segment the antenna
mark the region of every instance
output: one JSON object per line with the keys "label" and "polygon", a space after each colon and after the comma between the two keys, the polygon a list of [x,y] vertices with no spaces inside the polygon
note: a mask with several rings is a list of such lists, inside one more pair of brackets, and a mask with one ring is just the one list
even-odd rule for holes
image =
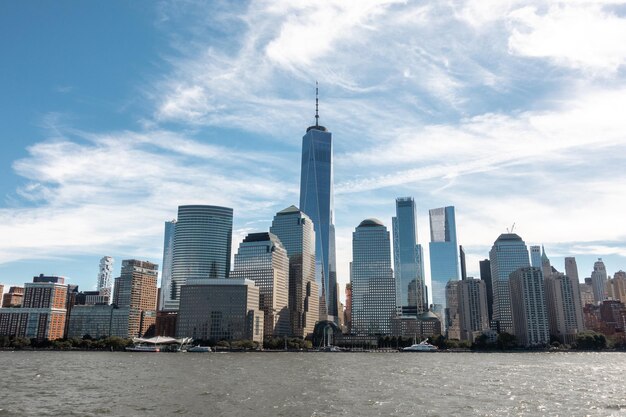
{"label": "antenna", "polygon": [[319,118],[319,109],[318,102],[319,104],[318,97],[318,83],[316,80],[316,107],[315,122],[316,122],[315,126],[317,127],[320,125],[318,124]]}
{"label": "antenna", "polygon": [[509,230],[509,228],[506,228],[507,232],[507,233],[511,234],[509,233],[513,233],[515,225],[515,221]]}

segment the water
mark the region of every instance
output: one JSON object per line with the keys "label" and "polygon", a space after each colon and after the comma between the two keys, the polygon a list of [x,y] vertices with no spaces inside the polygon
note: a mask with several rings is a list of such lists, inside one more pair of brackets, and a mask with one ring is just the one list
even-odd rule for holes
{"label": "water", "polygon": [[608,416],[626,415],[626,354],[622,353],[362,353],[248,353],[180,354],[77,352],[6,352],[0,352],[0,416],[256,416],[492,416],[513,415]]}

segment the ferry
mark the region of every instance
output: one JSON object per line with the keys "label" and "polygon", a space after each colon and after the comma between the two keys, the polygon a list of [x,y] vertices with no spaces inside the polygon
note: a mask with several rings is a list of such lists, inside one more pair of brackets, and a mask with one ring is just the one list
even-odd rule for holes
{"label": "ferry", "polygon": [[402,351],[411,352],[434,352],[438,350],[438,348],[424,340],[418,344],[414,344],[409,347],[406,347],[402,349]]}
{"label": "ferry", "polygon": [[198,352],[202,353],[213,352],[213,350],[208,346],[204,346],[196,345],[198,346],[194,346],[187,349],[187,352]]}
{"label": "ferry", "polygon": [[125,348],[126,351],[135,352],[160,352],[160,348],[154,345],[136,345],[134,346]]}

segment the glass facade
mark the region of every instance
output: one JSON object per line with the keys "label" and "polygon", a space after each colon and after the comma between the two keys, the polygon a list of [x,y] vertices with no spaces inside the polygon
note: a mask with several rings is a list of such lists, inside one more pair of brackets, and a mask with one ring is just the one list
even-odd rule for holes
{"label": "glass facade", "polygon": [[264,321],[265,325],[264,334],[268,336],[283,336],[290,335],[290,323],[288,303],[289,293],[289,262],[286,251],[279,240],[273,233],[250,233],[240,245],[234,260],[234,269],[230,277],[251,280],[259,288],[260,294],[259,308],[264,312]]}
{"label": "glass facade", "polygon": [[429,210],[430,229],[431,239],[429,245],[431,276],[431,294],[433,307],[433,311],[440,315],[442,323],[446,323],[445,316],[446,301],[445,294],[445,289],[448,281],[454,281],[459,280],[459,256],[456,235],[455,212],[452,206],[442,208],[438,208]]}
{"label": "glass facade", "polygon": [[392,218],[394,263],[395,273],[397,314],[405,316],[417,316],[425,311],[427,304],[425,296],[425,290],[420,252],[417,241],[416,209],[414,199],[410,197],[396,198],[396,216]]}
{"label": "glass facade", "polygon": [[386,228],[378,219],[367,219],[360,223],[353,234],[353,260],[351,266],[352,312],[352,333],[360,335],[391,334],[391,320],[396,312],[396,287],[391,266],[390,241],[389,233]]}
{"label": "glass facade", "polygon": [[178,308],[181,288],[188,280],[203,279],[227,279],[230,268],[232,233],[233,209],[224,207],[201,205],[189,205],[187,206],[179,206],[174,241],[170,292],[169,296],[170,306],[174,309]]}
{"label": "glass facade", "polygon": [[530,267],[529,256],[528,250],[524,241],[516,234],[509,233],[505,234],[501,234],[495,242],[490,251],[490,260],[493,295],[493,319],[498,322],[499,330],[503,332],[513,333],[513,321],[511,309],[511,296],[508,282],[510,274],[519,269]]}
{"label": "glass facade", "polygon": [[161,309],[169,310],[176,306],[171,306],[169,302],[169,296],[171,293],[171,282],[172,266],[174,243],[174,239],[176,227],[176,220],[165,222],[163,255],[161,279],[161,290],[159,304]]}
{"label": "glass facade", "polygon": [[332,134],[323,127],[317,125],[308,128],[306,133],[303,137],[300,194],[300,209],[310,217],[313,222],[315,230],[316,278],[320,293],[320,300],[321,310],[325,308],[328,315],[334,318],[338,317],[338,292],[336,274],[334,212],[333,189]]}
{"label": "glass facade", "polygon": [[289,307],[291,326],[291,332],[293,336],[304,337],[313,332],[315,324],[319,319],[319,292],[315,277],[315,234],[312,220],[295,206],[290,206],[276,214],[269,231],[278,237],[286,251],[289,259]]}

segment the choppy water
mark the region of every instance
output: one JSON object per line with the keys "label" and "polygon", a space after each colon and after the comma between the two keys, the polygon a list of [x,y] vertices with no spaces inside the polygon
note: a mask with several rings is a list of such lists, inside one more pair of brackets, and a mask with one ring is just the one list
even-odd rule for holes
{"label": "choppy water", "polygon": [[236,416],[484,416],[521,415],[599,416],[626,415],[626,353],[494,353],[484,354],[462,353],[413,353],[393,354],[371,353],[254,353],[180,354],[73,352],[0,352],[0,416],[167,416],[171,415]]}

